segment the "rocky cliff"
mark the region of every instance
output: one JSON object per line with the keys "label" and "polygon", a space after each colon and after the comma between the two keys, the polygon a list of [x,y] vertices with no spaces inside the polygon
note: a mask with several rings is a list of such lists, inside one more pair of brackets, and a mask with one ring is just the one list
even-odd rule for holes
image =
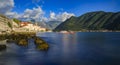
{"label": "rocky cliff", "polygon": [[13,28],[18,27],[18,24],[13,21],[13,20],[8,18],[5,16],[0,14],[0,31],[11,31]]}

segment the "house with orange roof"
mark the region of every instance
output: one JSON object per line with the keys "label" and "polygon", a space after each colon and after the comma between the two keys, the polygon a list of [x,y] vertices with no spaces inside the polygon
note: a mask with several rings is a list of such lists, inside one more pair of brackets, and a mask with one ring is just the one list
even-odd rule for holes
{"label": "house with orange roof", "polygon": [[46,30],[47,29],[42,27],[29,22],[21,22],[20,24],[20,28],[15,30],[20,31],[33,32],[31,31],[36,32],[45,32]]}

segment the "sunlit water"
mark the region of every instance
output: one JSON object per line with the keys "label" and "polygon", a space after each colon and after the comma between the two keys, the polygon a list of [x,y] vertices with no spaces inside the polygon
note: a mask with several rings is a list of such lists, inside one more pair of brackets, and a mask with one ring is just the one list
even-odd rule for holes
{"label": "sunlit water", "polygon": [[15,45],[17,44],[10,43],[12,44],[7,44],[7,50],[3,51],[0,51],[0,65],[120,65],[120,33],[115,33],[111,32],[113,33],[78,33],[72,34],[54,33],[38,33],[37,36],[41,37],[43,39],[47,42],[49,43],[50,47],[48,51],[40,51],[36,49],[32,39],[28,41],[30,42],[29,43],[28,47],[23,47]]}

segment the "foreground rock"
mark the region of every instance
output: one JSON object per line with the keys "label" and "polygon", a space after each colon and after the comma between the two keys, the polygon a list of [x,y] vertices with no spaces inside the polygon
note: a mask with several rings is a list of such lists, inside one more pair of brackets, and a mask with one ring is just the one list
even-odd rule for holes
{"label": "foreground rock", "polygon": [[37,49],[40,50],[48,50],[49,46],[46,42],[38,37],[36,37],[34,38],[34,42],[35,44]]}
{"label": "foreground rock", "polygon": [[[42,50],[48,50],[49,46],[48,43],[47,43],[42,39],[38,37],[36,37],[36,34],[32,33],[11,33],[13,34],[9,34],[1,35],[0,38],[2,40],[8,40],[5,42],[10,43],[15,43],[20,46],[28,46],[29,43],[28,42],[29,39],[34,39],[34,44],[35,44],[37,49]],[[3,49],[6,48],[4,46],[0,48],[2,49],[3,47]]]}
{"label": "foreground rock", "polygon": [[43,44],[46,43],[46,42],[38,37],[35,37],[34,39],[34,43],[37,45]]}
{"label": "foreground rock", "polygon": [[20,39],[17,43],[18,45],[23,46],[27,46],[28,45],[28,41],[25,39]]}
{"label": "foreground rock", "polygon": [[7,48],[6,45],[0,45],[0,51],[5,50]]}
{"label": "foreground rock", "polygon": [[44,43],[45,44],[38,45],[35,47],[39,50],[48,50],[49,46],[48,44]]}
{"label": "foreground rock", "polygon": [[5,41],[8,43],[14,43],[15,41],[16,40],[8,39]]}

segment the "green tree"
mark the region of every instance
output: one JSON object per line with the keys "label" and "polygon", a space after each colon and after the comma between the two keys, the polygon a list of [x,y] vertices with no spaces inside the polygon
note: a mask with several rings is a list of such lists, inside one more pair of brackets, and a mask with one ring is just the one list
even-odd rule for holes
{"label": "green tree", "polygon": [[15,18],[12,20],[19,25],[21,21]]}
{"label": "green tree", "polygon": [[12,30],[12,24],[9,22],[8,21],[8,25]]}

